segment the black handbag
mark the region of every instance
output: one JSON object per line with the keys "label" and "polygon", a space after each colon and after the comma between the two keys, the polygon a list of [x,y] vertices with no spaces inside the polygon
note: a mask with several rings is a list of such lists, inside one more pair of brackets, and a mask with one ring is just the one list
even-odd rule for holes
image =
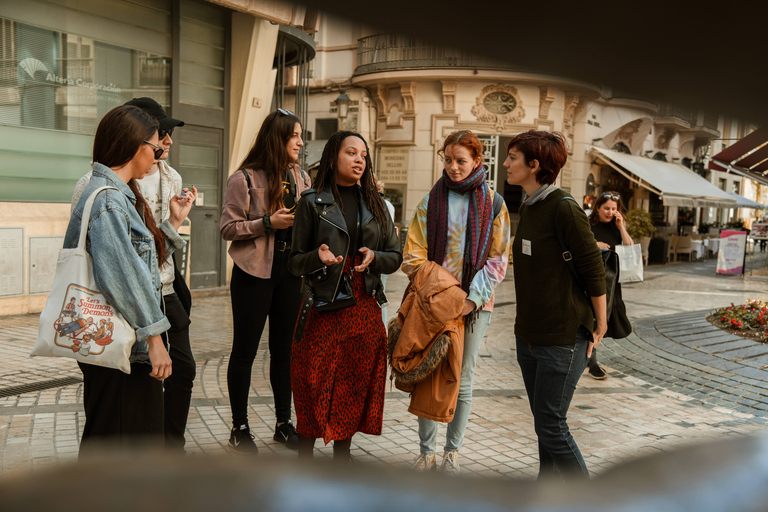
{"label": "black handbag", "polygon": [[342,272],[338,290],[333,301],[327,302],[328,301],[316,300],[314,302],[316,311],[321,313],[326,312],[335,311],[356,305],[357,303],[356,299],[354,295],[350,278],[347,274]]}
{"label": "black handbag", "polygon": [[613,305],[610,316],[607,323],[607,332],[604,336],[616,339],[626,338],[632,331],[632,326],[626,314],[626,308],[621,295],[620,284],[619,284],[613,299]]}

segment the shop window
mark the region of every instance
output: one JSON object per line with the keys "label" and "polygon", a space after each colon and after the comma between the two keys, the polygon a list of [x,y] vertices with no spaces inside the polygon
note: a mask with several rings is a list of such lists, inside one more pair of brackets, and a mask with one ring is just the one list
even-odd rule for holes
{"label": "shop window", "polygon": [[167,109],[170,105],[170,57],[85,36],[0,18],[0,34],[2,38],[0,68],[0,153],[4,168],[0,176],[0,201],[69,202],[73,185],[90,167],[93,134],[104,113],[136,97],[152,97]]}
{"label": "shop window", "polygon": [[36,27],[0,18],[3,39],[0,78],[4,87],[0,105],[0,125],[50,129],[92,135],[98,122],[107,111],[137,96],[148,96],[167,106],[170,86],[170,58],[138,50],[117,46],[85,37]]}

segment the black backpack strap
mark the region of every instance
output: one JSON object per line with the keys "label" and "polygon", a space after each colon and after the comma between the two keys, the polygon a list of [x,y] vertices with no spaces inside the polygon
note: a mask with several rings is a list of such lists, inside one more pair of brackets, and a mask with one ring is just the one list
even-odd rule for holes
{"label": "black backpack strap", "polygon": [[[556,221],[556,214],[553,218],[554,229],[558,239],[561,248],[563,260],[564,260],[571,271],[580,289],[586,294],[586,286],[576,268],[571,254],[566,245],[561,233],[558,228]],[[569,196],[565,196],[558,201],[558,206],[561,201],[570,200],[578,205],[575,199]]]}
{"label": "black backpack strap", "polygon": [[246,169],[241,169],[242,172],[244,176],[249,190],[250,190],[251,186],[251,181],[248,172],[247,173]]}

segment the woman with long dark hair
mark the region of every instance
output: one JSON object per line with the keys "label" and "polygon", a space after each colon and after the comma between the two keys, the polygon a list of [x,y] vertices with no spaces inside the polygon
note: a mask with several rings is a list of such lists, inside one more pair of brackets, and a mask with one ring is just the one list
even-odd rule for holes
{"label": "woman with long dark hair", "polygon": [[163,442],[163,380],[172,374],[171,361],[161,335],[171,326],[162,309],[159,262],[164,262],[169,254],[186,244],[176,232],[191,208],[191,198],[174,197],[170,205],[170,218],[158,226],[155,222],[150,208],[141,194],[136,180],[143,178],[164,150],[158,143],[158,123],[153,117],[135,106],[119,106],[108,112],[99,123],[94,139],[92,176],[73,212],[65,235],[64,249],[76,246],[81,228],[83,209],[91,193],[104,186],[115,187],[100,192],[95,199],[88,223],[87,248],[92,257],[94,277],[109,303],[115,307],[136,330],[136,340],[131,353],[131,374],[114,369],[79,363],[84,379],[83,397],[86,419],[80,448],[82,453],[90,448],[93,441],[121,440],[122,445],[151,440]]}
{"label": "woman with long dark hair", "polygon": [[386,372],[386,335],[380,308],[387,303],[379,275],[396,272],[402,260],[400,246],[393,223],[377,190],[368,147],[362,136],[356,133],[344,131],[333,134],[324,148],[314,189],[305,192],[297,207],[294,242],[288,264],[289,269],[295,276],[303,276],[309,290],[293,346],[291,374],[299,437],[299,458],[312,458],[315,438],[323,438],[326,444],[333,439],[334,460],[349,462],[351,439],[356,432],[381,435]]}
{"label": "woman with long dark hair", "polygon": [[[442,176],[418,205],[410,225],[404,251],[403,271],[411,277],[428,261],[433,261],[451,273],[466,295],[461,313],[463,328],[463,346],[461,350],[460,379],[457,393],[437,392],[435,381],[426,378],[413,389],[410,411],[419,416],[419,453],[413,468],[424,471],[435,470],[438,421],[448,423],[441,467],[443,471],[452,474],[460,474],[459,450],[462,446],[472,402],[472,383],[476,360],[482,339],[490,323],[494,300],[494,289],[506,276],[510,238],[510,223],[508,211],[502,197],[491,190],[487,181],[483,157],[483,145],[475,133],[462,129],[449,135],[438,152],[444,164]],[[452,398],[455,402],[444,404],[446,398]]]}
{"label": "woman with long dark hair", "polygon": [[[602,249],[614,249],[616,245],[635,245],[627,230],[624,215],[626,211],[620,193],[613,191],[605,191],[597,200],[592,211],[589,216],[590,226],[598,246]],[[618,338],[624,337],[624,332],[620,333],[616,328],[621,319],[628,325],[626,318],[626,308],[623,302],[620,283],[616,283],[613,297],[612,308],[605,337]],[[597,350],[593,350],[588,363],[588,372],[590,376],[598,380],[607,380],[607,374],[597,360]]]}
{"label": "woman with long dark hair", "polygon": [[[588,478],[589,473],[578,447],[569,430],[566,417],[577,384],[592,352],[598,345],[606,331],[606,290],[604,265],[586,216],[578,203],[553,183],[567,160],[567,147],[563,135],[558,132],[528,130],[511,139],[507,147],[507,157],[503,165],[507,170],[507,184],[523,186],[526,195],[520,210],[520,219],[512,246],[517,309],[515,328],[517,357],[533,416],[538,442],[540,464],[539,478],[570,473]],[[581,290],[569,265],[574,265],[586,285],[586,294]]]}
{"label": "woman with long dark hair", "polygon": [[295,450],[299,444],[296,431],[291,421],[291,387],[290,374],[291,338],[301,303],[301,280],[288,272],[287,263],[294,236],[294,208],[302,192],[310,186],[309,176],[298,167],[297,160],[303,143],[301,122],[292,112],[280,108],[267,116],[249,153],[236,171],[228,179],[220,226],[222,238],[232,241],[229,251],[234,263],[230,285],[234,334],[227,375],[233,425],[228,446],[234,452],[244,454],[259,452],[248,424],[248,401],[252,368],[266,321],[269,316],[270,381],[274,396],[276,423],[273,439]]}

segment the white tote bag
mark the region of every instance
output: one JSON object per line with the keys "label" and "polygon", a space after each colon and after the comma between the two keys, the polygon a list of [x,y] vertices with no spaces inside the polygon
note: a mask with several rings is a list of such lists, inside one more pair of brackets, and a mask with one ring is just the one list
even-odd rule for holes
{"label": "white tote bag", "polygon": [[113,187],[105,187],[95,190],[87,200],[84,208],[78,245],[71,249],[62,249],[59,253],[53,286],[40,317],[38,337],[30,356],[68,357],[81,362],[120,370],[129,374],[131,349],[136,340],[135,331],[117,310],[108,303],[96,284],[93,274],[92,258],[86,250],[86,240],[91,209],[95,198],[100,191]]}
{"label": "white tote bag", "polygon": [[619,257],[620,269],[619,283],[643,281],[643,271],[642,248],[640,244],[632,245],[615,245],[614,250]]}

